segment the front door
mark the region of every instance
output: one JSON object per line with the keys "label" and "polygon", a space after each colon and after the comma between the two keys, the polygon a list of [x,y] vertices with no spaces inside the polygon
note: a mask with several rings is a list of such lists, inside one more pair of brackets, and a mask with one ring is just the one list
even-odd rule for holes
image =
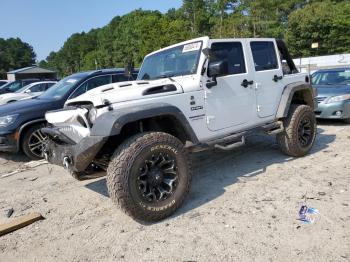
{"label": "front door", "polygon": [[256,94],[257,114],[259,118],[263,118],[274,117],[278,107],[281,95],[283,91],[282,77],[283,77],[282,67],[280,61],[277,50],[278,50],[274,40],[250,40],[248,44],[250,47],[252,57],[254,65],[252,70],[255,70],[255,78],[254,76]]}
{"label": "front door", "polygon": [[[246,62],[246,50],[244,41],[228,41],[213,41],[210,47],[211,51],[210,56],[210,62],[215,62],[225,60],[228,62],[228,73],[229,74],[217,77],[217,85],[210,88],[205,87],[206,97],[206,105],[207,125],[210,130],[214,131],[235,126],[239,126],[247,124],[255,114],[255,92],[251,81],[253,77],[249,71]],[[248,84],[241,85],[243,82]]]}

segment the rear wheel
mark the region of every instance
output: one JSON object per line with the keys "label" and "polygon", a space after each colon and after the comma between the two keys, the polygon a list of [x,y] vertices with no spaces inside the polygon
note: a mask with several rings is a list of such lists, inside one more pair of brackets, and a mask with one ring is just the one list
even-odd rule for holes
{"label": "rear wheel", "polygon": [[23,151],[30,159],[34,160],[38,160],[43,158],[43,151],[44,145],[48,138],[46,135],[41,132],[41,128],[45,126],[43,124],[41,125],[36,125],[29,128],[25,133],[22,140],[22,147]]}
{"label": "rear wheel", "polygon": [[155,132],[141,133],[129,139],[119,146],[110,163],[107,172],[107,183],[108,189],[111,199],[129,215],[137,220],[148,221],[157,221],[169,216],[182,204],[189,190],[192,173],[191,166],[188,154],[182,143],[175,137],[165,133]]}
{"label": "rear wheel", "polygon": [[300,157],[306,155],[310,150],[314,143],[317,131],[316,120],[314,113],[310,106],[304,105],[292,105],[289,112],[288,117],[283,120],[285,131],[277,135],[277,141],[282,152],[290,156],[296,157]]}

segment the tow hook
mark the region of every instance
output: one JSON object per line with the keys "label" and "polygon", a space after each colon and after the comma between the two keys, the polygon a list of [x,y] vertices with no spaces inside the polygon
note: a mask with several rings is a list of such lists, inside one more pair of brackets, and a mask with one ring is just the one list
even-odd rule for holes
{"label": "tow hook", "polygon": [[70,165],[71,167],[72,162],[70,157],[69,156],[65,156],[63,159],[63,166],[65,169],[69,169]]}

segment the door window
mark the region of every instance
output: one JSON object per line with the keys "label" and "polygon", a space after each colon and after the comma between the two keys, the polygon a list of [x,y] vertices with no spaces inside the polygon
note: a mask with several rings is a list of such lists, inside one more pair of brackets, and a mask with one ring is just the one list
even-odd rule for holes
{"label": "door window", "polygon": [[270,41],[256,41],[255,43],[253,40],[250,44],[252,52],[255,67],[255,71],[261,71],[274,69],[278,69],[278,62],[276,54],[275,49],[274,43]]}
{"label": "door window", "polygon": [[245,64],[242,44],[239,42],[221,42],[219,43],[213,43],[211,47],[211,53],[210,62],[215,62],[225,60],[228,62],[228,73],[229,75],[233,74],[237,74],[246,73],[246,69]]}
{"label": "door window", "polygon": [[34,93],[35,92],[42,92],[46,90],[46,84],[44,83],[40,84],[37,84],[31,87],[30,90],[30,91]]}

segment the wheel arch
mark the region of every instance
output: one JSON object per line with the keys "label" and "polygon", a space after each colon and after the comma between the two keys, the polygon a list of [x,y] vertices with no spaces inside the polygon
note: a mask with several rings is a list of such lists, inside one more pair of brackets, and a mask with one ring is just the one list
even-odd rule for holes
{"label": "wheel arch", "polygon": [[313,87],[309,84],[304,82],[297,82],[285,86],[282,95],[277,112],[276,117],[279,118],[283,118],[287,116],[289,111],[292,104],[304,104],[309,106],[313,109],[317,108],[317,104],[315,100]]}
{"label": "wheel arch", "polygon": [[154,104],[138,106],[124,109],[111,111],[99,117],[91,131],[91,135],[109,136],[109,137],[126,134],[129,130],[133,136],[133,130],[137,129],[141,132],[148,131],[160,131],[167,132],[178,138],[183,142],[189,141],[193,143],[198,143],[198,139],[186,118],[179,108],[168,104],[161,103],[157,104]]}
{"label": "wheel arch", "polygon": [[37,125],[41,124],[46,123],[46,120],[44,119],[35,119],[37,120],[32,120],[27,122],[21,126],[18,132],[17,148],[20,150],[22,150],[22,143],[24,135],[28,129],[35,125]]}

